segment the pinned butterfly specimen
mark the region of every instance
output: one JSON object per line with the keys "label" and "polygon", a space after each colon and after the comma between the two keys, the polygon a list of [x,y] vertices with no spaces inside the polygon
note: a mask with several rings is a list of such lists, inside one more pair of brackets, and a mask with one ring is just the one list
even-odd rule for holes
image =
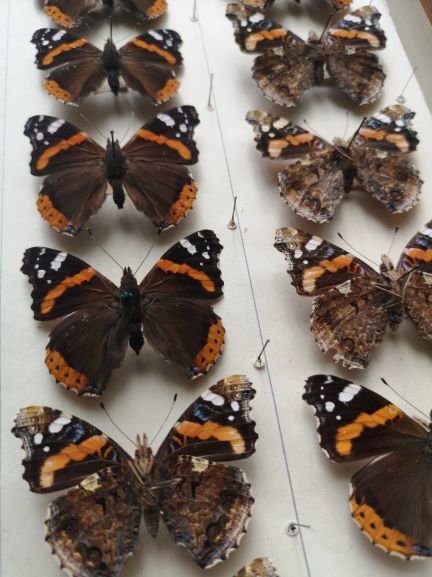
{"label": "pinned butterfly specimen", "polygon": [[59,25],[65,28],[71,28],[80,25],[88,13],[102,7],[107,8],[111,11],[118,7],[125,9],[141,20],[153,19],[162,15],[167,10],[167,4],[166,0],[45,0],[44,12]]}
{"label": "pinned butterfly specimen", "polygon": [[21,438],[25,452],[23,476],[33,492],[44,493],[68,489],[67,493],[55,499],[49,507],[46,523],[46,539],[62,567],[73,577],[119,577],[125,562],[132,554],[136,545],[142,515],[149,535],[156,537],[161,518],[174,540],[185,547],[199,567],[208,568],[227,558],[245,533],[254,501],[250,486],[242,469],[219,462],[243,459],[254,453],[256,440],[255,423],[250,416],[250,403],[256,392],[246,376],[234,375],[222,380],[201,395],[182,415],[170,431],[157,452],[153,454],[145,435],[138,437],[134,459],[112,439],[90,424],[65,412],[42,406],[32,406],[21,409],[17,415],[12,431],[16,437]]}
{"label": "pinned butterfly specimen", "polygon": [[154,105],[162,104],[172,98],[181,84],[175,75],[175,70],[183,62],[179,49],[182,41],[178,33],[172,30],[164,29],[147,32],[136,37],[118,50],[110,37],[107,41],[103,51],[84,39],[63,30],[44,28],[36,31],[31,42],[37,46],[36,64],[39,69],[53,69],[44,82],[44,89],[52,96],[64,104],[78,105],[90,93],[100,91],[107,82],[110,90],[116,95],[124,88],[137,91],[151,100]]}
{"label": "pinned butterfly specimen", "polygon": [[[252,8],[261,10],[265,10],[269,8],[274,4],[274,0],[240,0],[244,5]],[[332,9],[336,11],[346,8],[351,4],[352,0],[326,0],[327,4],[329,4]],[[301,0],[293,0],[297,3],[301,3]]]}
{"label": "pinned butterfly specimen", "polygon": [[45,362],[51,374],[66,388],[80,395],[101,396],[113,371],[122,364],[128,344],[138,355],[146,339],[156,352],[192,379],[207,373],[222,352],[225,331],[221,320],[206,301],[221,297],[223,283],[218,265],[218,256],[222,247],[213,231],[203,230],[182,239],[163,254],[139,285],[130,268],[124,268],[120,288],[85,262],[70,254],[49,248],[35,247],[27,249],[24,254],[22,272],[27,275],[33,288],[32,294],[34,318],[42,321],[65,317],[51,332]]}
{"label": "pinned butterfly specimen", "polygon": [[364,121],[350,143],[335,138],[334,146],[304,129],[291,123],[287,118],[275,116],[261,111],[250,111],[246,118],[254,129],[256,146],[263,156],[276,160],[286,160],[290,163],[278,173],[280,195],[297,215],[317,223],[325,222],[333,217],[335,209],[344,196],[351,191],[356,180],[364,190],[381,203],[392,213],[403,213],[411,209],[418,201],[422,183],[418,171],[406,158],[407,153],[415,151],[418,143],[417,134],[412,128],[411,121],[416,114],[402,105],[391,105]]}
{"label": "pinned butterfly specimen", "polygon": [[193,106],[183,106],[158,115],[140,129],[122,149],[112,133],[105,150],[84,132],[63,120],[48,116],[34,116],[28,119],[23,133],[30,139],[33,149],[30,166],[32,175],[45,177],[39,195],[37,204],[40,215],[56,230],[71,237],[77,235],[89,218],[99,210],[105,200],[108,186],[113,190],[113,199],[118,208],[123,208],[126,190],[136,208],[148,216],[154,225],[162,231],[175,226],[193,206],[197,190],[195,182],[185,165],[195,164],[198,159],[198,152],[194,138],[194,129],[199,123],[197,111]]}
{"label": "pinned butterfly specimen", "polygon": [[347,15],[338,21],[326,31],[321,40],[313,33],[306,42],[277,23],[269,20],[263,12],[253,10],[239,4],[228,4],[227,17],[233,22],[236,41],[242,50],[248,53],[261,53],[254,61],[252,75],[259,88],[266,98],[283,106],[295,106],[306,91],[315,85],[324,83],[324,67],[333,83],[349,97],[355,104],[362,105],[372,103],[380,96],[385,78],[385,74],[376,55],[368,50],[385,48],[386,37],[379,25],[380,14],[373,6],[365,6]]}
{"label": "pinned butterfly specimen", "polygon": [[335,376],[315,375],[307,379],[303,399],[314,408],[318,423],[319,442],[327,457],[336,462],[349,462],[373,457],[371,461],[353,475],[351,482],[351,490],[349,500],[353,519],[373,544],[389,553],[406,559],[432,557],[432,424],[410,417],[397,406],[371,390]]}
{"label": "pinned butterfly specimen", "polygon": [[234,577],[278,577],[276,570],[269,558],[255,558],[252,562],[248,564],[239,571]]}
{"label": "pinned butterfly specimen", "polygon": [[427,225],[412,238],[404,249],[396,267],[391,262],[388,256],[383,255],[380,272],[376,271],[360,259],[346,252],[342,249],[314,235],[292,228],[281,228],[276,231],[275,248],[285,255],[293,285],[300,295],[314,297],[311,318],[311,330],[320,349],[324,352],[335,350],[333,360],[350,369],[361,369],[367,367],[373,349],[381,342],[388,326],[395,331],[405,315],[413,321],[420,336],[432,342],[432,220]]}

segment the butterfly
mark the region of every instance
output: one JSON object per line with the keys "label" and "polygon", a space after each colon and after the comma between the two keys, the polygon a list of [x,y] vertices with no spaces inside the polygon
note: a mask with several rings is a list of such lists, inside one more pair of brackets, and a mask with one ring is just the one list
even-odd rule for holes
{"label": "butterfly", "polygon": [[179,241],[163,254],[139,285],[130,268],[124,269],[119,288],[83,260],[64,252],[44,247],[33,247],[25,251],[21,271],[27,276],[33,288],[32,292],[34,319],[45,321],[67,316],[51,331],[45,361],[48,371],[66,388],[80,395],[101,396],[113,371],[122,364],[128,344],[138,355],[146,339],[160,355],[192,379],[205,374],[214,364],[222,351],[225,331],[221,319],[205,301],[221,297],[223,283],[218,265],[218,257],[222,247],[213,231],[203,229]]}
{"label": "butterfly", "polygon": [[319,442],[327,457],[336,462],[349,462],[369,458],[373,459],[352,476],[349,501],[353,519],[373,544],[391,554],[407,559],[432,556],[432,422],[425,423],[406,414],[397,406],[373,391],[336,376],[314,375],[307,379],[303,399],[314,408],[318,423]]}
{"label": "butterfly", "polygon": [[32,175],[45,177],[38,197],[37,206],[42,217],[56,230],[67,235],[76,236],[90,217],[97,212],[105,200],[108,184],[113,192],[113,199],[118,208],[123,208],[125,197],[124,187],[136,208],[147,215],[160,232],[176,225],[193,206],[197,190],[195,182],[186,166],[198,162],[198,152],[194,138],[194,129],[199,123],[197,111],[193,106],[183,106],[160,114],[146,124],[122,148],[112,133],[105,150],[84,132],[64,120],[49,116],[34,116],[28,119],[24,133],[30,140],[33,149],[30,166]]}
{"label": "butterfly", "polygon": [[202,394],[182,415],[170,431],[156,453],[152,452],[145,435],[138,436],[134,459],[111,438],[90,424],[66,412],[43,406],[31,406],[19,410],[12,433],[21,439],[25,452],[23,477],[35,493],[46,493],[66,489],[70,490],[50,503],[46,524],[46,539],[62,567],[73,577],[118,577],[127,558],[131,556],[136,545],[142,515],[149,534],[155,538],[162,518],[170,534],[178,544],[184,546],[201,568],[208,568],[227,558],[245,533],[254,501],[250,486],[242,469],[219,462],[243,459],[254,453],[256,439],[255,424],[250,415],[250,401],[255,397],[255,391],[247,376],[233,375],[220,381]]}
{"label": "butterfly", "polygon": [[324,223],[333,217],[335,209],[346,193],[352,190],[355,179],[360,183],[363,189],[380,202],[392,213],[400,213],[409,211],[418,201],[422,183],[418,171],[406,158],[407,153],[415,151],[418,143],[417,134],[412,128],[411,121],[416,114],[402,105],[393,105],[385,108],[364,121],[350,143],[337,138],[332,145],[304,129],[291,123],[288,119],[259,111],[248,112],[246,119],[254,129],[256,146],[263,156],[273,159],[292,161],[278,173],[280,195],[297,215],[317,223]]}
{"label": "butterfly", "polygon": [[283,106],[295,106],[308,89],[324,81],[324,66],[334,84],[348,96],[355,104],[362,105],[372,103],[380,96],[385,78],[385,74],[375,54],[368,51],[385,47],[387,37],[379,25],[380,14],[373,6],[365,6],[347,15],[326,31],[321,40],[313,33],[306,42],[277,23],[269,20],[263,12],[253,10],[239,4],[229,4],[227,8],[227,17],[233,22],[236,41],[242,50],[248,53],[261,53],[254,61],[252,75],[260,90],[266,98]]}
{"label": "butterfly", "polygon": [[251,562],[244,567],[237,573],[236,573],[235,577],[278,577],[276,570],[269,558],[256,558]]}
{"label": "butterfly", "polygon": [[410,240],[403,251],[395,269],[388,256],[383,256],[379,273],[360,259],[317,236],[292,228],[281,228],[276,231],[275,248],[284,254],[288,264],[288,270],[298,294],[314,297],[311,318],[311,331],[321,351],[335,350],[333,360],[350,369],[362,369],[368,365],[372,351],[383,339],[387,326],[395,331],[405,315],[413,321],[420,336],[432,342],[432,220]]}
{"label": "butterfly", "polygon": [[86,14],[101,7],[107,8],[112,11],[118,6],[128,11],[141,20],[146,20],[156,18],[162,15],[167,10],[167,4],[166,0],[45,0],[44,12],[59,25],[63,27],[68,28],[79,26],[82,22]]}
{"label": "butterfly", "polygon": [[37,46],[36,64],[39,69],[53,69],[43,83],[44,89],[53,97],[66,104],[79,105],[82,99],[101,88],[107,82],[111,91],[116,95],[125,87],[139,92],[151,100],[154,105],[162,104],[174,96],[181,84],[175,76],[175,69],[183,62],[179,49],[182,42],[178,33],[172,30],[164,29],[147,32],[136,37],[118,50],[110,37],[107,41],[103,51],[87,41],[64,30],[43,28],[36,31],[31,42]]}
{"label": "butterfly", "polygon": [[[273,4],[275,0],[241,0],[242,4],[249,7],[256,9],[263,10],[270,8]],[[326,0],[327,4],[335,11],[343,9],[347,7],[351,4],[352,0]],[[301,0],[293,0],[297,3],[301,3]]]}

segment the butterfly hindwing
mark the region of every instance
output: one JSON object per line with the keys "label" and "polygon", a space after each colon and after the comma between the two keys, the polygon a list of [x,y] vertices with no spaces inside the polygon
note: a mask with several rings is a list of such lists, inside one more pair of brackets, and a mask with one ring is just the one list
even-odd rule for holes
{"label": "butterfly hindwing", "polygon": [[139,529],[142,511],[141,505],[136,491],[125,474],[124,468],[112,467],[100,471],[84,479],[79,486],[71,490],[65,495],[59,497],[50,504],[46,523],[47,541],[62,567],[66,567],[71,577],[120,577],[124,563],[132,555],[139,536]]}
{"label": "butterfly hindwing", "polygon": [[236,573],[234,577],[278,577],[276,570],[269,558],[256,558],[241,569],[240,571]]}
{"label": "butterfly hindwing", "polygon": [[248,457],[255,451],[255,443],[257,435],[254,429],[255,423],[250,416],[250,401],[255,397],[255,390],[247,377],[243,375],[233,375],[220,381],[202,394],[181,416],[168,434],[158,451],[156,459],[163,461],[171,455],[186,455],[202,457],[215,461],[224,461],[235,460]]}
{"label": "butterfly hindwing", "polygon": [[102,5],[102,0],[45,0],[44,13],[58,24],[64,28],[71,28],[80,25],[84,16],[90,11]]}
{"label": "butterfly hindwing", "polygon": [[235,467],[211,462],[206,459],[187,455],[173,457],[167,464],[167,473],[169,478],[179,480],[176,484],[161,489],[159,504],[166,526],[176,542],[187,549],[196,563],[202,568],[209,568],[226,559],[232,549],[236,548],[246,529],[254,501],[249,484],[243,471]]}
{"label": "butterfly hindwing", "polygon": [[24,477],[33,492],[51,492],[73,486],[89,475],[113,464],[120,464],[130,457],[111,439],[95,427],[84,421],[70,414],[49,407],[31,406],[20,410],[17,415],[12,433],[22,440],[25,457],[23,461],[24,469]]}

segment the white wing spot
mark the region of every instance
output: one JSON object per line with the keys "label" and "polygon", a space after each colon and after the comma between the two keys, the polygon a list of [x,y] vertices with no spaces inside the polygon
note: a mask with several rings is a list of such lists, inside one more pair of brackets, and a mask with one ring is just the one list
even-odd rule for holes
{"label": "white wing spot", "polygon": [[197,254],[197,248],[191,242],[186,239],[183,239],[179,241],[181,246],[187,250],[191,255],[194,255],[196,252]]}
{"label": "white wing spot", "polygon": [[311,251],[311,252],[315,250],[322,244],[323,240],[320,238],[316,236],[313,236],[308,242],[305,246],[306,250]]}
{"label": "white wing spot", "polygon": [[231,403],[231,407],[234,412],[235,412],[239,411],[240,407],[239,403],[236,401],[232,401]]}
{"label": "white wing spot", "polygon": [[225,401],[223,397],[214,393],[207,391],[202,396],[202,398],[206,401],[211,403],[216,406],[221,406],[223,405]]}
{"label": "white wing spot", "polygon": [[46,272],[46,271],[41,269],[37,271],[37,277],[39,278],[43,278],[45,276]]}
{"label": "white wing spot", "polygon": [[33,440],[35,445],[39,445],[41,444],[43,440],[43,436],[41,432],[35,434]]}
{"label": "white wing spot", "polygon": [[335,404],[332,402],[330,401],[325,403],[325,408],[327,412],[332,413],[335,408]]}
{"label": "white wing spot", "polygon": [[55,133],[65,124],[65,121],[60,119],[57,119],[51,123],[50,124],[47,129],[47,130],[50,134],[54,134]]}
{"label": "white wing spot", "polygon": [[53,260],[50,265],[51,269],[58,271],[60,268],[63,261],[67,258],[67,254],[63,252],[59,252]]}
{"label": "white wing spot", "polygon": [[167,126],[171,127],[175,126],[175,121],[172,116],[171,116],[167,114],[160,114],[156,117]]}
{"label": "white wing spot", "polygon": [[360,386],[351,383],[345,387],[341,393],[339,393],[338,397],[339,401],[343,402],[344,403],[348,403],[361,391]]}

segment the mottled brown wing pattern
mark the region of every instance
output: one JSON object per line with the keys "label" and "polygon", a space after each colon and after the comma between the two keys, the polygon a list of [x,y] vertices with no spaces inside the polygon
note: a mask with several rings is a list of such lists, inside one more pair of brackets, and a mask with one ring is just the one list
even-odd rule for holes
{"label": "mottled brown wing pattern", "polygon": [[200,457],[183,456],[172,458],[168,464],[168,477],[178,482],[161,490],[159,503],[164,521],[170,533],[177,543],[187,549],[196,563],[203,568],[209,568],[228,557],[231,551],[236,548],[246,530],[254,500],[251,494],[251,490],[244,473],[236,467],[211,462]]}
{"label": "mottled brown wing pattern", "polygon": [[46,523],[47,533],[46,540],[62,566],[67,568],[72,577],[119,577],[125,562],[132,554],[138,540],[141,517],[141,507],[137,492],[127,476],[125,468],[111,467],[94,474],[83,480],[80,485],[54,500],[49,507]]}

